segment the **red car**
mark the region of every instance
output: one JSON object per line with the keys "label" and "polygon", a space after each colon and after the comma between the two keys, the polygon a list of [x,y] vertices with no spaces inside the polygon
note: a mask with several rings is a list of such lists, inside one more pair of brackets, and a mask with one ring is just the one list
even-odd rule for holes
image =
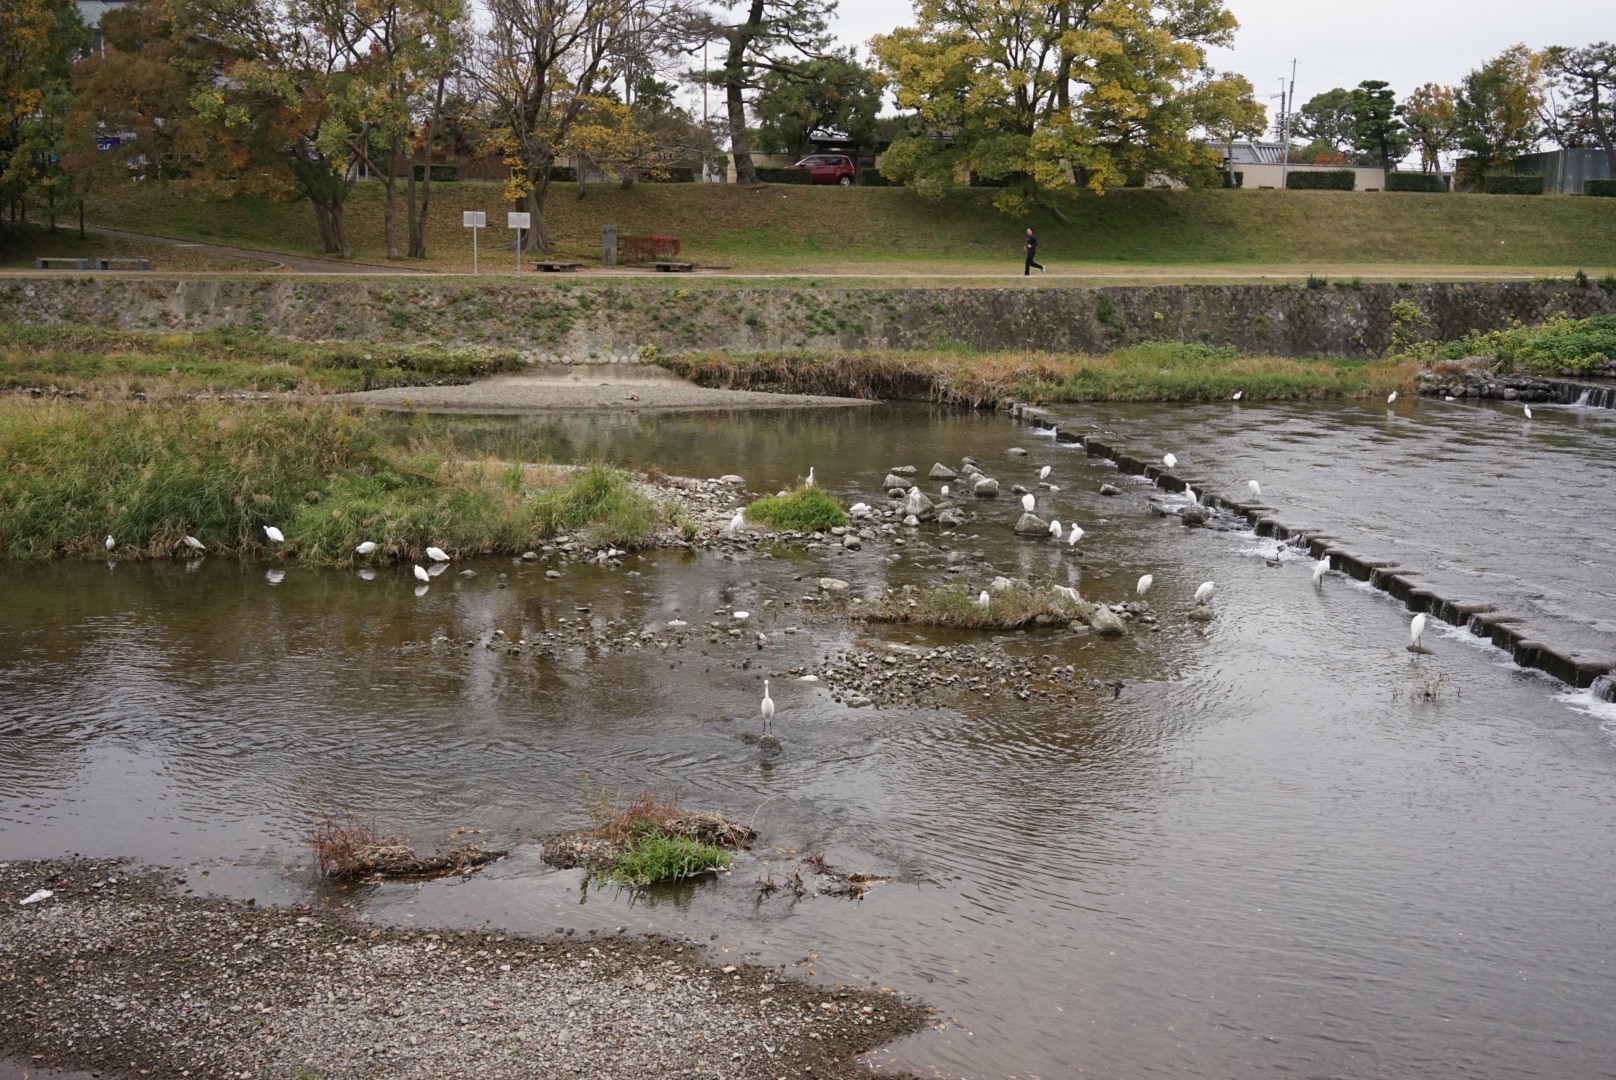
{"label": "red car", "polygon": [[811,184],[836,184],[848,187],[854,183],[855,173],[854,163],[850,157],[837,154],[816,154],[805,157],[790,168],[809,169]]}

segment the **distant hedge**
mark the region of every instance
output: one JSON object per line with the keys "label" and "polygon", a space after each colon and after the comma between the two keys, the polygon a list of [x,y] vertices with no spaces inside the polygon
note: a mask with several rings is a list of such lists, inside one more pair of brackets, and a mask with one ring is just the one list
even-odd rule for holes
{"label": "distant hedge", "polygon": [[1389,192],[1406,192],[1439,193],[1445,191],[1440,174],[1429,172],[1408,172],[1394,171],[1387,174],[1385,188]]}
{"label": "distant hedge", "polygon": [[664,170],[665,175],[658,177],[648,175],[641,178],[646,182],[655,183],[691,183],[695,181],[695,171],[691,168],[671,167]]}
{"label": "distant hedge", "polygon": [[569,167],[552,166],[549,171],[549,178],[551,182],[561,182],[565,183],[576,182],[576,173],[573,168]]}
{"label": "distant hedge", "polygon": [[1541,175],[1488,175],[1483,178],[1483,191],[1488,194],[1541,195],[1544,190],[1545,177]]}
{"label": "distant hedge", "polygon": [[1590,179],[1585,181],[1584,188],[1584,195],[1603,197],[1616,197],[1616,179]]}
{"label": "distant hedge", "polygon": [[871,165],[859,169],[855,183],[862,186],[883,187],[901,186],[901,184],[885,177],[876,166]]}
{"label": "distant hedge", "polygon": [[1288,172],[1286,183],[1287,189],[1308,190],[1332,190],[1351,191],[1355,189],[1356,173],[1350,169],[1332,169],[1330,170],[1301,170]]}
{"label": "distant hedge", "polygon": [[811,171],[805,168],[801,169],[765,167],[758,167],[756,171],[761,182],[775,184],[811,184]]}

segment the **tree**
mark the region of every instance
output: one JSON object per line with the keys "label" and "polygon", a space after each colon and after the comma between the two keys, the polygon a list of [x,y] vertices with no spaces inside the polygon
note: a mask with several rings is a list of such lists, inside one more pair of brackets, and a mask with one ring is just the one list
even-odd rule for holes
{"label": "tree", "polygon": [[731,150],[738,184],[758,184],[746,117],[744,92],[761,87],[764,73],[802,80],[804,66],[818,60],[826,60],[835,56],[828,20],[836,12],[836,0],[723,0],[728,7],[740,4],[744,19],[730,23],[711,15],[696,20],[691,29],[702,39],[723,41],[727,46],[721,68],[709,74],[710,82],[724,89]]}
{"label": "tree", "polygon": [[1545,51],[1544,68],[1553,81],[1553,88],[1565,97],[1564,106],[1546,127],[1551,137],[1564,148],[1592,143],[1601,147],[1606,155],[1611,175],[1616,178],[1616,43],[1602,42],[1575,49],[1555,47]]}
{"label": "tree", "polygon": [[1459,162],[1461,180],[1473,184],[1490,171],[1502,168],[1536,147],[1540,128],[1538,114],[1544,103],[1543,55],[1518,44],[1469,74],[1462,81],[1455,99],[1455,131],[1459,148],[1470,155]]}
{"label": "tree", "polygon": [[1351,148],[1355,138],[1352,92],[1342,88],[1335,88],[1310,98],[1294,117],[1292,130],[1296,135],[1313,143],[1320,143],[1337,152]]}
{"label": "tree", "polygon": [[70,66],[90,49],[90,35],[71,0],[5,0],[0,3],[0,205],[14,206],[32,197],[43,197],[51,207],[54,226],[54,208],[71,181],[60,166],[59,153],[66,116],[71,104]]}
{"label": "tree", "polygon": [[1215,75],[1206,69],[1206,48],[1230,43],[1236,22],[1217,0],[1053,0],[916,0],[917,24],[873,39],[870,46],[902,109],[912,110],[913,133],[895,141],[883,159],[882,174],[929,195],[974,178],[1001,185],[994,202],[1003,210],[1020,213],[1040,204],[1060,213],[1057,198],[1083,185],[1096,192],[1162,175],[1196,185],[1217,184],[1220,157],[1196,133],[1234,122],[1242,131],[1263,114],[1244,78]]}
{"label": "tree", "polygon": [[1350,114],[1352,119],[1353,147],[1364,155],[1365,163],[1391,169],[1408,153],[1409,137],[1393,92],[1384,80],[1366,80],[1351,92]]}
{"label": "tree", "polygon": [[814,131],[837,131],[864,147],[874,148],[876,121],[881,102],[876,73],[849,56],[838,56],[809,62],[796,71],[765,71],[753,108],[758,121],[757,138],[762,151],[800,156],[811,148],[810,137]]}
{"label": "tree", "polygon": [[1402,107],[1401,115],[1412,143],[1419,150],[1422,171],[1440,171],[1440,154],[1455,148],[1454,135],[1455,112],[1454,93],[1450,88],[1433,83],[1426,83],[1411,93]]}

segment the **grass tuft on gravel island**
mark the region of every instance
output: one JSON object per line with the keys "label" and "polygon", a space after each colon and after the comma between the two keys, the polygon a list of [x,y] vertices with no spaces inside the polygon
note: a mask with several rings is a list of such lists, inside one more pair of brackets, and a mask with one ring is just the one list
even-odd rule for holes
{"label": "grass tuft on gravel island", "polygon": [[766,525],[779,530],[820,531],[847,525],[848,521],[845,511],[837,500],[818,487],[803,484],[784,495],[767,496],[751,503],[744,510],[745,521],[757,524]]}
{"label": "grass tuft on gravel island", "polygon": [[[418,435],[406,446],[388,445],[373,418],[337,406],[315,403],[176,402],[159,406],[124,400],[0,399],[0,558],[38,559],[67,554],[103,554],[102,537],[112,535],[119,558],[185,554],[184,536],[196,536],[210,552],[270,553],[320,563],[346,562],[361,541],[375,541],[380,559],[418,559],[429,544],[455,552],[517,553],[561,529],[587,529],[597,542],[631,546],[649,540],[662,511],[619,470],[597,465],[581,471],[457,456],[444,440]],[[270,524],[284,531],[286,543],[271,548],[262,529]]]}
{"label": "grass tuft on gravel island", "polygon": [[1383,395],[1391,389],[1412,386],[1417,364],[1406,358],[1387,360],[1310,360],[1242,356],[1234,349],[1182,343],[1152,343],[1118,350],[1104,356],[1009,353],[986,354],[962,348],[918,352],[874,351],[843,353],[796,351],[747,354],[697,354],[658,361],[676,373],[702,386],[894,399],[929,400],[975,407],[1011,398],[1036,402],[1122,401],[1226,401],[1239,391],[1245,401],[1326,399]]}
{"label": "grass tuft on gravel island", "polygon": [[989,591],[989,604],[985,607],[979,603],[979,594],[963,584],[935,588],[914,596],[894,594],[865,609],[859,617],[867,621],[901,623],[965,629],[1018,629],[1038,622],[1041,616],[1046,623],[1063,623],[1084,616],[1087,605],[1082,601],[1073,601],[1049,589],[1036,589],[1024,583],[1017,582],[1003,589]]}
{"label": "grass tuft on gravel island", "polygon": [[732,863],[732,855],[715,845],[648,828],[643,834],[633,837],[617,851],[606,870],[607,879],[615,883],[637,887],[682,881],[710,872],[728,869]]}

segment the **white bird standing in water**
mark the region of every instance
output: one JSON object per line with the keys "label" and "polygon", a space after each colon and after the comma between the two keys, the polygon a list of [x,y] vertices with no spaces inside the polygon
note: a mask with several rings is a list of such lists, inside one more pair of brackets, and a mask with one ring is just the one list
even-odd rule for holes
{"label": "white bird standing in water", "polygon": [[435,562],[446,562],[450,560],[449,554],[442,549],[435,546],[429,546],[424,553]]}
{"label": "white bird standing in water", "polygon": [[978,606],[985,609],[990,606],[991,599],[988,591],[984,590],[980,592],[977,600]]}
{"label": "white bird standing in water", "polygon": [[950,490],[949,485],[945,484],[941,486],[940,493],[941,497],[948,498]]}
{"label": "white bird standing in water", "polygon": [[1038,475],[1040,481],[1046,480],[1051,471],[1051,466],[1045,465],[1040,470]]}
{"label": "white bird standing in water", "polygon": [[1198,504],[1199,500],[1198,496],[1192,487],[1186,485],[1184,490],[1187,497],[1192,504]]}
{"label": "white bird standing in water", "polygon": [[419,565],[413,565],[413,574],[416,579],[423,583],[430,583],[431,577],[427,570]]}
{"label": "white bird standing in water", "polygon": [[772,719],[775,713],[775,704],[769,693],[769,680],[765,679],[763,696],[761,702],[761,714],[763,718],[766,736],[770,734],[772,729]]}
{"label": "white bird standing in water", "polygon": [[1421,640],[1426,623],[1426,616],[1423,612],[1413,618],[1410,628],[1411,648],[1417,650],[1421,648]]}
{"label": "white bird standing in water", "polygon": [[1232,400],[1237,402],[1241,400],[1243,395],[1243,391],[1236,391],[1232,396]]}
{"label": "white bird standing in water", "polygon": [[284,542],[285,538],[281,530],[273,526],[264,526],[264,531],[267,537],[272,543],[279,544]]}
{"label": "white bird standing in water", "polygon": [[1529,405],[1524,405],[1524,414],[1526,419],[1531,420],[1533,417],[1532,411]]}
{"label": "white bird standing in water", "polygon": [[367,556],[373,553],[377,550],[378,546],[375,542],[369,541],[363,542],[354,549],[356,554],[363,556]]}
{"label": "white bird standing in water", "polygon": [[1035,497],[1030,493],[1022,496],[1022,503],[1025,512],[1031,513],[1034,510],[1036,503]]}
{"label": "white bird standing in water", "polygon": [[1250,489],[1254,497],[1261,498],[1261,491],[1259,483],[1254,480],[1249,480],[1247,483],[1248,488]]}
{"label": "white bird standing in water", "polygon": [[183,538],[185,544],[192,549],[198,551],[204,551],[205,547],[202,542],[193,536],[186,534]]}
{"label": "white bird standing in water", "polygon": [[1075,546],[1086,531],[1074,523],[1070,528],[1067,541],[1068,546]]}
{"label": "white bird standing in water", "polygon": [[815,486],[815,469],[811,466],[805,482],[805,486],[811,487]]}
{"label": "white bird standing in water", "polygon": [[1387,403],[1390,404],[1395,402],[1398,397],[1398,391],[1394,390],[1387,396]]}
{"label": "white bird standing in water", "polygon": [[1050,521],[1049,532],[1057,541],[1062,537],[1062,526],[1058,519]]}
{"label": "white bird standing in water", "polygon": [[1176,467],[1177,461],[1176,457],[1172,453],[1168,453],[1163,456],[1163,462],[1169,470]]}
{"label": "white bird standing in water", "polygon": [[1213,592],[1215,583],[1212,581],[1206,581],[1201,584],[1196,591],[1194,598],[1197,603],[1203,603],[1209,599]]}
{"label": "white bird standing in water", "polygon": [[1331,564],[1328,557],[1324,557],[1316,560],[1312,573],[1312,580],[1315,585],[1319,584],[1324,576],[1331,568]]}
{"label": "white bird standing in water", "polygon": [[1137,595],[1144,596],[1152,586],[1153,582],[1153,575],[1147,574],[1140,577],[1137,584]]}
{"label": "white bird standing in water", "polygon": [[104,543],[105,549],[110,552],[115,549],[116,543],[114,537],[109,533],[105,538]]}
{"label": "white bird standing in water", "polygon": [[739,530],[744,524],[744,511],[738,509],[735,514],[726,526],[727,531],[733,532]]}

